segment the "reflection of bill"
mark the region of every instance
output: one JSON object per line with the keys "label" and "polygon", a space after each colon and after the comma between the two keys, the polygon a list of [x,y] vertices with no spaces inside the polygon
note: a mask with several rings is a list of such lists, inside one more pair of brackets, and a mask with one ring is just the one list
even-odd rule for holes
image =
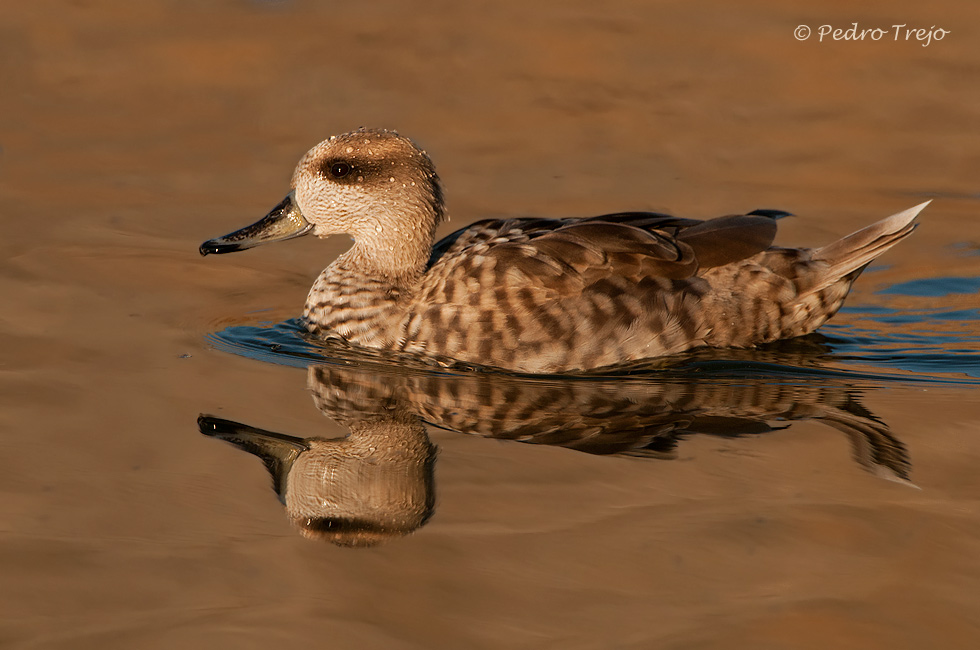
{"label": "reflection of bill", "polygon": [[872,474],[907,483],[909,463],[903,444],[857,402],[857,393],[836,377],[778,382],[768,373],[747,374],[704,370],[635,378],[558,380],[487,373],[432,372],[365,363],[356,366],[324,365],[309,367],[309,383],[317,408],[351,430],[345,439],[301,439],[203,415],[199,419],[201,433],[227,441],[261,458],[273,476],[275,488],[290,518],[306,536],[349,546],[371,546],[414,531],[428,520],[434,511],[433,471],[437,449],[428,440],[423,423],[452,431],[537,444],[556,445],[591,453],[670,458],[678,441],[693,434],[733,437],[766,433],[789,425],[769,422],[817,419],[845,433],[851,441],[855,460]]}

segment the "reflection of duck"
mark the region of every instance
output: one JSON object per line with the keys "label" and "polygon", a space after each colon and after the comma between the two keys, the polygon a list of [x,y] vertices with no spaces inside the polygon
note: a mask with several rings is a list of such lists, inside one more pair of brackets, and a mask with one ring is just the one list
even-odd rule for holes
{"label": "reflection of duck", "polygon": [[226,441],[261,458],[273,477],[274,487],[290,518],[306,536],[328,540],[343,546],[368,546],[414,531],[430,517],[434,505],[433,474],[435,450],[417,416],[392,412],[387,414],[346,422],[352,433],[344,439],[298,438],[203,415],[198,420],[201,432]]}
{"label": "reflection of duck", "polygon": [[765,210],[703,222],[650,213],[623,213],[585,219],[520,219],[480,221],[451,235],[433,247],[435,227],[446,218],[441,186],[429,157],[406,138],[389,131],[361,130],[328,139],[310,150],[299,163],[292,178],[293,192],[264,219],[246,228],[200,245],[201,254],[230,252],[311,232],[319,236],[344,233],[353,236],[355,245],[322,273],[309,293],[304,316],[310,331],[363,346],[440,356],[533,373],[588,369],[676,353],[695,347],[744,347],[810,333],[838,311],[853,281],[869,262],[912,232],[914,218],[926,204],[901,212],[818,250],[772,247],[779,212]]}
{"label": "reflection of duck", "polygon": [[207,416],[199,418],[201,432],[227,441],[262,458],[273,475],[276,489],[290,517],[307,534],[345,545],[369,545],[410,532],[428,520],[433,508],[433,470],[435,449],[429,442],[421,422],[452,431],[537,444],[556,445],[591,453],[655,457],[669,456],[679,439],[695,433],[723,436],[758,434],[786,427],[785,421],[818,419],[848,435],[858,463],[879,476],[905,482],[910,465],[903,444],[857,402],[857,394],[833,377],[775,381],[771,375],[744,373],[734,376],[703,369],[696,373],[673,372],[638,378],[553,380],[488,373],[456,373],[420,371],[365,362],[355,365],[322,364],[309,368],[309,385],[318,409],[351,429],[350,436],[342,440],[298,439]]}

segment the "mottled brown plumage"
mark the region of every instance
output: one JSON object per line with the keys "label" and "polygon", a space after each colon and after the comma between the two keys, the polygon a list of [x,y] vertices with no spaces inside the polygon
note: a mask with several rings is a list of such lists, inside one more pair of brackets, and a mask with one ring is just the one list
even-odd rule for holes
{"label": "mottled brown plumage", "polygon": [[303,315],[309,330],[325,337],[338,337],[360,346],[442,356],[524,372],[545,373],[588,369],[677,353],[700,346],[746,347],[813,332],[839,309],[854,279],[870,261],[912,232],[914,218],[926,203],[885,219],[820,250],[772,247],[777,225],[768,211],[701,221],[650,213],[622,213],[582,219],[513,219],[478,221],[433,245],[435,228],[446,217],[440,184],[430,159],[408,139],[388,131],[360,130],[323,141],[304,156],[293,175],[293,193],[264,220],[237,233],[204,243],[201,253],[224,252],[312,231],[320,237],[343,232],[354,237],[354,245],[321,273],[310,292]]}

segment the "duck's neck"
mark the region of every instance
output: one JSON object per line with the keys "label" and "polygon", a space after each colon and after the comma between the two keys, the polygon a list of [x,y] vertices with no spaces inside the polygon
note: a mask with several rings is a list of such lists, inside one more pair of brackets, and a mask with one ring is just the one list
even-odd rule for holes
{"label": "duck's neck", "polygon": [[431,238],[426,241],[389,241],[385,238],[380,240],[358,238],[349,250],[338,258],[331,266],[342,268],[348,273],[401,288],[407,288],[415,284],[425,271],[431,254]]}
{"label": "duck's neck", "polygon": [[356,234],[354,245],[324,270],[312,287],[307,300],[304,316],[310,329],[322,335],[338,335],[352,343],[370,347],[389,348],[401,338],[397,327],[417,286],[426,269],[431,252],[434,224],[414,228],[387,224]]}
{"label": "duck's neck", "polygon": [[347,269],[400,287],[411,286],[425,272],[431,253],[436,227],[445,217],[440,194],[432,201],[418,205],[402,201],[399,205],[393,199],[374,211],[371,217],[360,222],[355,232],[351,233],[355,245],[336,261]]}

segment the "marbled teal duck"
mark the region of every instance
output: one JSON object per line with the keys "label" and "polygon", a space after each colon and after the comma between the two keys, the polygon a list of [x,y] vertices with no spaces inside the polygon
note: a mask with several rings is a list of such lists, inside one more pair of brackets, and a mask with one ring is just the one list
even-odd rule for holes
{"label": "marbled teal duck", "polygon": [[627,212],[587,218],[548,219],[536,218],[482,220],[459,230],[433,245],[435,230],[447,217],[440,182],[429,156],[410,140],[391,131],[364,129],[330,138],[311,149],[300,161],[292,177],[292,191],[271,213],[251,226],[200,245],[201,254],[231,252],[312,232],[319,237],[348,233],[355,244],[323,271],[310,290],[303,317],[310,332],[365,347],[447,357],[529,373],[548,373],[591,369],[682,352],[699,346],[745,347],[811,333],[839,310],[853,282],[869,262],[913,232],[913,220],[926,203],[894,215],[819,249],[772,247],[779,212],[765,210],[701,221],[645,212]]}

